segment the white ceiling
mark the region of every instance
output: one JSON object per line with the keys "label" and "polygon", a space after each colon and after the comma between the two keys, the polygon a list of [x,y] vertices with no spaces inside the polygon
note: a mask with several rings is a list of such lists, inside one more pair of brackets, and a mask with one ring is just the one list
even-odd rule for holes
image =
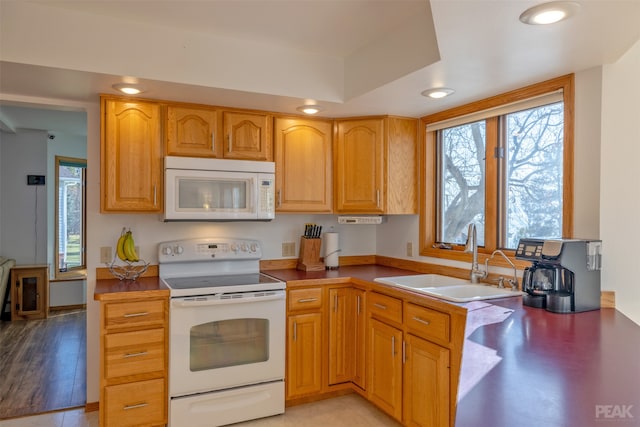
{"label": "white ceiling", "polygon": [[[63,13],[82,18],[85,25],[105,19],[124,24],[134,24],[149,31],[160,28],[172,34],[222,38],[234,43],[315,55],[323,63],[329,63],[337,58],[345,63],[345,87],[324,93],[314,84],[324,76],[318,74],[306,83],[314,98],[326,107],[322,114],[329,117],[388,114],[418,117],[554,77],[617,61],[640,37],[640,0],[581,0],[580,14],[553,26],[528,26],[518,22],[519,13],[539,2],[515,0],[393,0],[285,0],[113,1],[1,0],[0,16],[15,13],[15,3],[27,3],[30,8],[47,8],[53,17]],[[0,39],[0,122],[13,129],[34,128],[55,132],[68,125],[64,116],[84,126],[77,112],[60,112],[53,122],[45,119],[42,113],[30,115],[15,99],[21,97],[60,99],[79,102],[96,101],[98,93],[113,93],[112,84],[132,75],[147,88],[143,97],[295,113],[306,97],[301,91],[264,78],[264,66],[258,63],[252,71],[238,68],[235,74],[257,84],[237,87],[212,77],[204,83],[186,78],[158,79],[155,73],[138,74],[144,68],[133,62],[121,61],[117,67],[93,69],[89,66],[60,64],[53,58],[26,59],[10,51],[23,40]],[[453,87],[457,93],[446,99],[435,101],[419,95],[422,90],[439,85]],[[400,40],[399,34],[417,34],[415,42],[392,45],[389,41]],[[356,75],[349,79],[349,67],[357,62]],[[375,83],[351,89],[367,79]],[[411,33],[416,22],[424,25]],[[90,64],[94,57],[89,55],[85,63]],[[96,46],[95,55],[100,55],[100,46]],[[227,67],[234,73],[234,62]]]}

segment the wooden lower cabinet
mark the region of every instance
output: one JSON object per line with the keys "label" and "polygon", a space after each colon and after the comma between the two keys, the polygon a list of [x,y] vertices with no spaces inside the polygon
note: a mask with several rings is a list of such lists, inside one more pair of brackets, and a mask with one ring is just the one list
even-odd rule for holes
{"label": "wooden lower cabinet", "polygon": [[121,427],[136,426],[164,426],[168,421],[168,357],[168,298],[142,298],[133,300],[129,299],[101,301],[100,338],[100,425]]}
{"label": "wooden lower cabinet", "polygon": [[405,340],[404,390],[403,394],[404,416],[404,424],[408,426],[449,426],[449,350],[425,340],[407,333]]}
{"label": "wooden lower cabinet", "polygon": [[287,400],[293,404],[330,396],[350,389],[359,393],[396,420],[407,426],[437,427],[454,426],[455,402],[466,316],[441,306],[436,309],[421,305],[415,298],[384,294],[374,289],[363,289],[360,284],[335,283],[322,286],[288,289],[287,368],[286,372]]}
{"label": "wooden lower cabinet", "polygon": [[287,365],[286,374],[287,398],[292,398],[322,392],[322,313],[309,313],[296,315],[288,317]]}
{"label": "wooden lower cabinet", "polygon": [[356,344],[355,337],[355,325],[353,288],[337,288],[333,289],[329,289],[329,302],[330,306],[329,321],[329,385],[348,382],[353,380],[355,363],[355,348]]}
{"label": "wooden lower cabinet", "polygon": [[354,326],[355,336],[354,338],[355,344],[354,352],[355,356],[355,363],[353,375],[353,383],[363,390],[366,388],[365,382],[366,378],[366,298],[366,291],[360,289],[354,288],[353,291],[355,302],[355,328]]}
{"label": "wooden lower cabinet", "polygon": [[402,420],[402,331],[396,328],[371,318],[369,325],[369,350],[367,391],[369,400],[393,417],[400,421]]}
{"label": "wooden lower cabinet", "polygon": [[104,394],[104,426],[122,427],[166,425],[165,409],[167,404],[165,391],[166,387],[165,379],[153,379],[155,380],[140,381],[105,387]]}

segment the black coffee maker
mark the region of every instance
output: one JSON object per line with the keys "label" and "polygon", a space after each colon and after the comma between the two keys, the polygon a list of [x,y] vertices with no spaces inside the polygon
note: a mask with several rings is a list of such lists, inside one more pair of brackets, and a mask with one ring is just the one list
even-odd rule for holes
{"label": "black coffee maker", "polygon": [[532,265],[524,269],[522,289],[524,293],[523,304],[527,306],[542,308],[558,313],[572,313],[600,309],[601,240],[563,239],[550,240],[523,238],[519,242],[516,252],[516,259],[531,261]]}

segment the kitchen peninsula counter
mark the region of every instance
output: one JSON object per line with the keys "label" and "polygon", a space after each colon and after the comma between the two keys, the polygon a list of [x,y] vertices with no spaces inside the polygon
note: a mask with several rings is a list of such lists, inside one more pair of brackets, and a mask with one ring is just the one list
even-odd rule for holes
{"label": "kitchen peninsula counter", "polygon": [[[573,314],[558,314],[523,306],[521,298],[507,298],[461,304],[451,303],[467,310],[466,329],[455,426],[460,427],[541,427],[640,426],[640,327],[618,311],[610,308]],[[310,272],[294,270],[271,270],[266,273],[295,286],[312,283],[319,285],[352,278],[371,282],[377,277],[419,274],[413,271],[377,265],[341,267],[337,270]]]}

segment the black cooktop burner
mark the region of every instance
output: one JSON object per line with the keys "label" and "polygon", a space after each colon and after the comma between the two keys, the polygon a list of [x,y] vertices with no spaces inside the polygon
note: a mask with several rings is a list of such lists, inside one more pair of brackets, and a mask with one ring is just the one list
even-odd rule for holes
{"label": "black cooktop burner", "polygon": [[228,275],[218,276],[199,276],[191,277],[165,278],[166,283],[173,289],[194,289],[220,287],[248,285],[278,283],[279,281],[261,273],[255,273],[251,274]]}

